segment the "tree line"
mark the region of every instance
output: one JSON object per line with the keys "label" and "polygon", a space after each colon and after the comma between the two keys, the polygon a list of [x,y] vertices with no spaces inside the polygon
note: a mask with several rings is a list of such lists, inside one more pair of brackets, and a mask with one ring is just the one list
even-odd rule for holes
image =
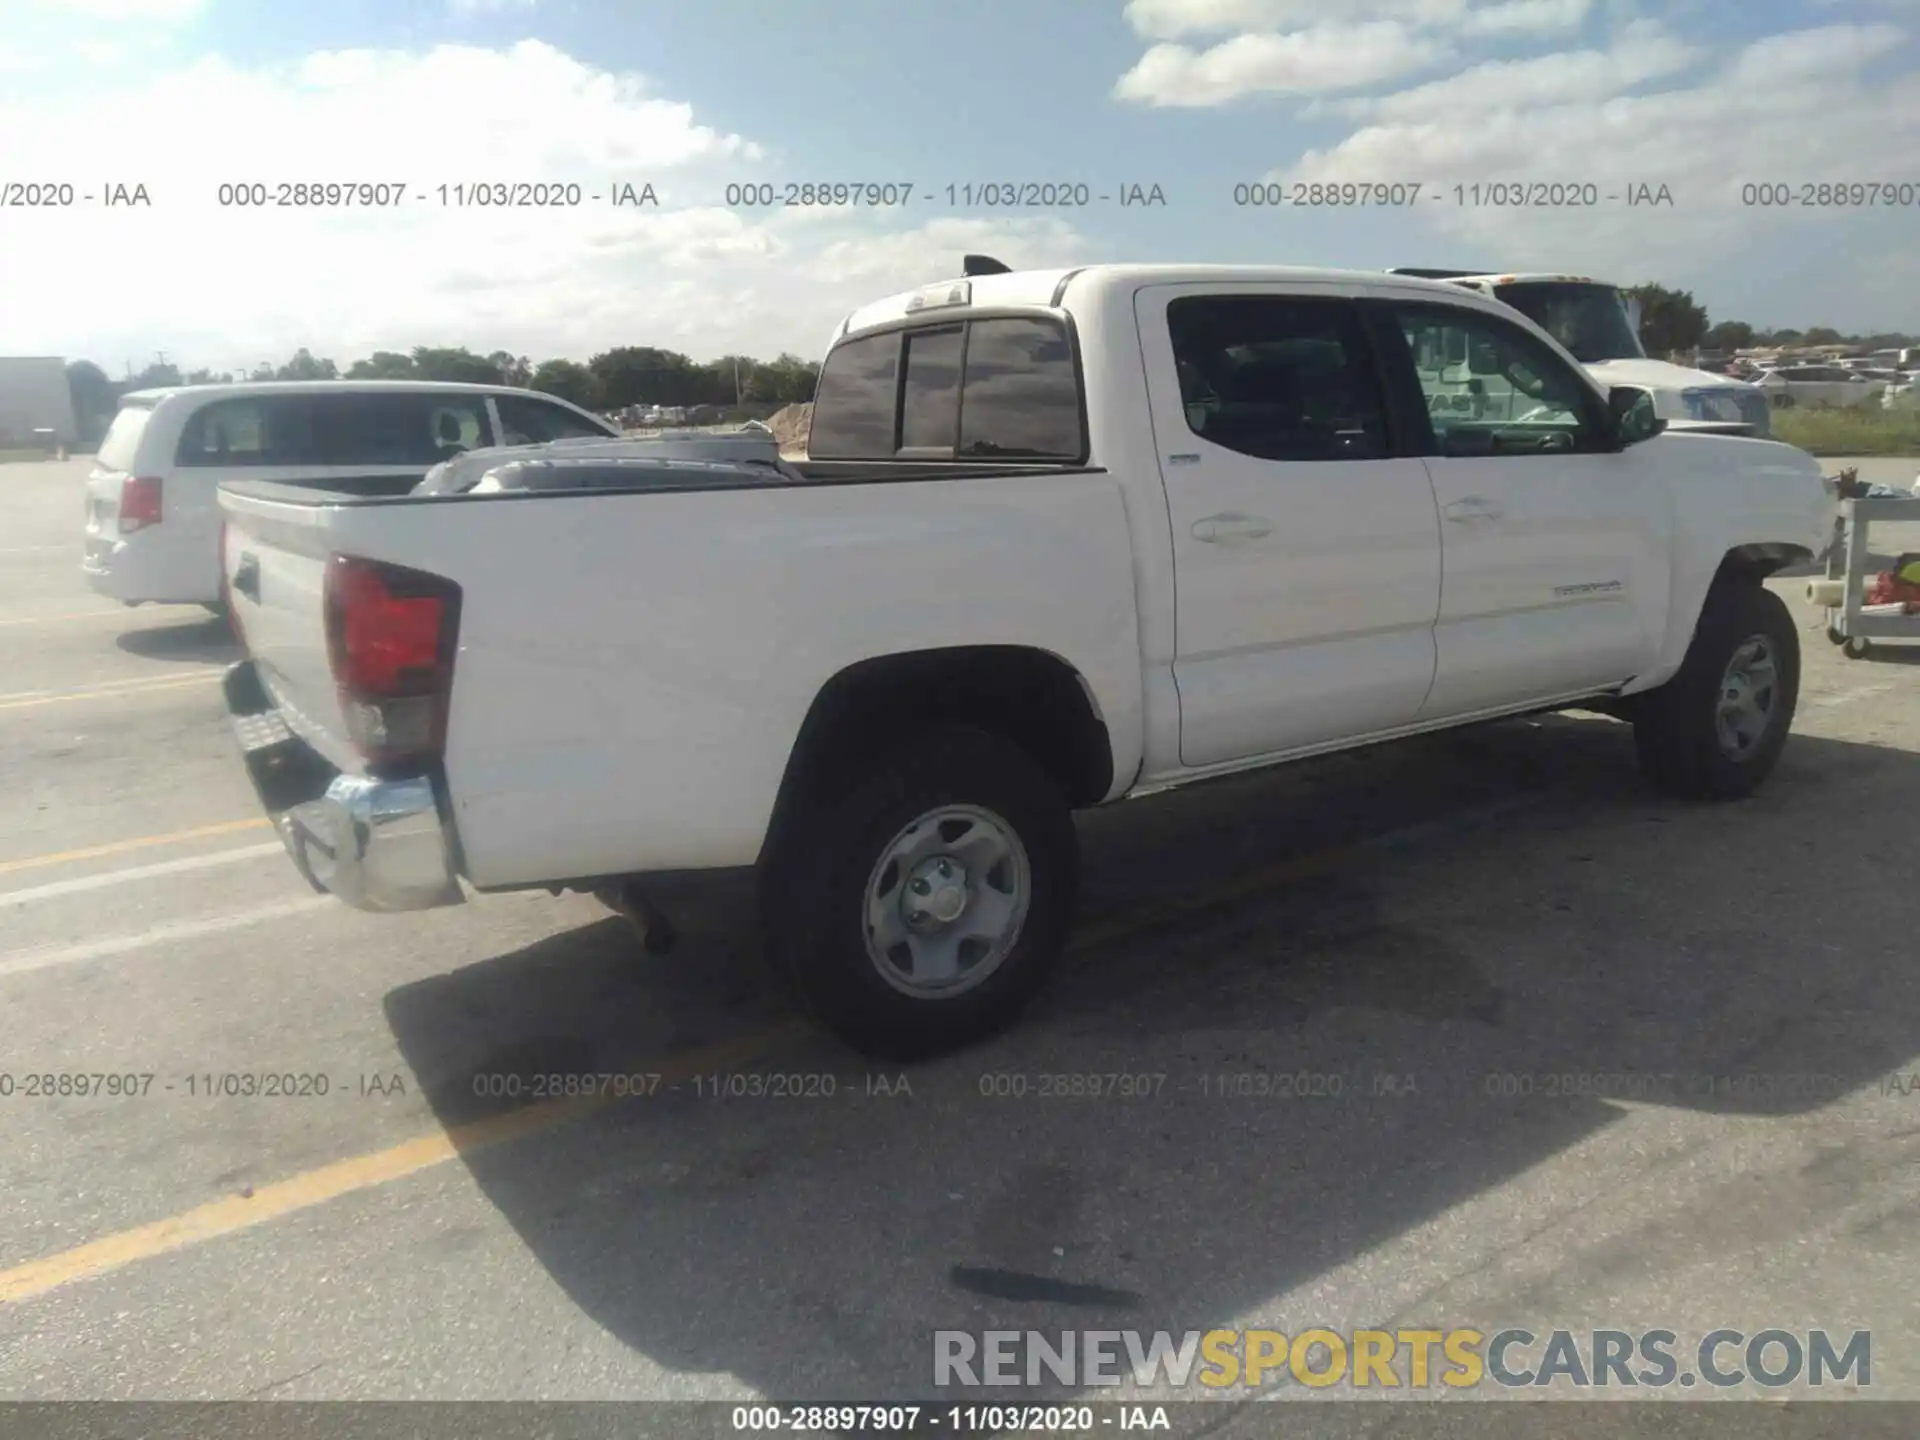
{"label": "tree line", "polygon": [[[162,359],[116,382],[96,363],[78,359],[67,366],[76,415],[89,438],[96,438],[118,407],[119,396],[132,390],[193,384],[337,379],[406,379],[507,385],[544,391],[594,411],[614,411],[633,406],[679,407],[788,404],[812,400],[820,364],[787,352],[770,361],[731,355],[700,363],[681,353],[654,347],[617,346],[581,362],[556,358],[537,363],[502,350],[483,355],[462,347],[419,346],[409,352],[379,351],[344,368],[301,347],[284,365],[263,364],[246,374],[199,369],[184,373]],[[1740,321],[1714,322],[1690,292],[1645,283],[1628,289],[1642,304],[1640,337],[1650,355],[1769,346],[1857,345],[1877,349],[1920,343],[1905,333],[1846,335],[1829,327],[1765,330]]]}
{"label": "tree line", "polygon": [[1654,283],[1628,287],[1627,292],[1641,301],[1640,338],[1648,353],[1655,356],[1706,349],[1727,352],[1741,349],[1846,345],[1869,349],[1888,349],[1919,344],[1914,337],[1897,331],[1850,336],[1830,327],[1818,326],[1807,329],[1762,329],[1741,321],[1712,322],[1706,307],[1697,302],[1690,291],[1669,289]]}
{"label": "tree line", "polygon": [[92,439],[117,410],[121,395],[140,389],[202,384],[342,379],[422,380],[506,385],[543,391],[595,411],[614,411],[633,406],[683,407],[784,404],[811,401],[820,365],[787,352],[770,361],[731,355],[700,363],[678,352],[651,347],[616,347],[581,362],[558,358],[538,362],[500,350],[484,356],[463,347],[419,346],[408,352],[380,351],[341,368],[333,359],[315,356],[304,346],[283,365],[262,364],[247,374],[199,369],[186,372],[161,359],[116,382],[95,362],[77,359],[67,366],[76,416]]}

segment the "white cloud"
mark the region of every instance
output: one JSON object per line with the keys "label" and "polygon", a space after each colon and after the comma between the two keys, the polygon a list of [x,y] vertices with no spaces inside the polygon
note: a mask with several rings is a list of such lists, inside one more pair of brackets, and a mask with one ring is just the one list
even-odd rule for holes
{"label": "white cloud", "polygon": [[1395,21],[1378,21],[1356,25],[1330,24],[1288,33],[1243,34],[1199,52],[1171,42],[1155,45],[1115,84],[1114,97],[1159,107],[1219,105],[1252,94],[1306,95],[1357,88],[1391,80],[1434,62],[1445,53],[1440,45],[1419,37]]}
{"label": "white cloud", "polygon": [[[1493,264],[1593,269],[1630,279],[1665,267],[1703,267],[1785,224],[1822,224],[1838,237],[1861,222],[1860,212],[1763,209],[1742,205],[1743,182],[1909,179],[1890,159],[1920,148],[1920,97],[1908,76],[1876,81],[1868,70],[1906,37],[1888,25],[1837,25],[1762,38],[1734,54],[1714,70],[1673,79],[1684,66],[1678,47],[1644,29],[1603,53],[1583,52],[1496,66],[1365,102],[1366,124],[1330,148],[1308,153],[1270,178],[1288,181],[1421,181],[1427,188],[1418,216],[1443,234],[1470,243]],[[1604,197],[1640,185],[1669,187],[1674,206],[1651,209],[1604,202],[1595,210],[1456,205],[1451,187],[1517,181],[1593,183]],[[1665,76],[1670,83],[1645,93],[1624,94],[1628,86]]]}
{"label": "white cloud", "polygon": [[1514,109],[1610,99],[1649,81],[1671,75],[1699,61],[1701,48],[1670,36],[1657,21],[1638,21],[1624,28],[1608,49],[1558,52],[1522,59],[1485,62],[1436,81],[1388,95],[1339,102],[1341,111],[1382,120],[1405,121],[1491,114]]}
{"label": "white cloud", "polygon": [[[637,77],[595,69],[543,43],[500,49],[450,45],[422,53],[335,51],[266,70],[209,58],[141,82],[0,104],[0,133],[35,136],[31,172],[97,193],[103,181],[145,184],[152,207],[28,211],[0,232],[0,272],[40,278],[7,294],[8,344],[33,351],[95,356],[117,373],[120,360],[163,348],[187,369],[283,360],[301,345],[345,363],[377,349],[441,343],[578,359],[614,344],[661,344],[703,357],[728,351],[817,353],[843,314],[875,296],[956,273],[962,252],[982,249],[1034,266],[1089,258],[1073,229],[1055,221],[944,219],[923,200],[897,208],[731,210],[722,204],[728,180],[767,177],[759,144],[714,128]],[[406,202],[382,209],[223,209],[218,186],[232,181],[404,183]],[[507,209],[442,206],[435,187],[499,181],[578,182],[584,201],[578,208]],[[633,209],[584,199],[617,183],[653,184],[659,208]],[[475,105],[474,95],[510,97],[500,106]],[[182,145],[182,135],[218,143]]]}
{"label": "white cloud", "polygon": [[[1475,34],[1549,33],[1579,26],[1592,7],[1591,0],[1350,0],[1338,10],[1343,25],[1370,20],[1390,20],[1422,28],[1452,28]],[[1267,32],[1316,27],[1328,21],[1329,7],[1319,0],[1129,0],[1124,14],[1135,32],[1151,40],[1174,40],[1197,35]]]}
{"label": "white cloud", "polygon": [[1471,10],[1457,23],[1466,34],[1493,36],[1553,34],[1575,29],[1584,22],[1591,8],[1591,0],[1508,0]]}
{"label": "white cloud", "polygon": [[447,7],[450,13],[459,16],[500,13],[510,11],[529,11],[536,8],[538,0],[447,0]]}

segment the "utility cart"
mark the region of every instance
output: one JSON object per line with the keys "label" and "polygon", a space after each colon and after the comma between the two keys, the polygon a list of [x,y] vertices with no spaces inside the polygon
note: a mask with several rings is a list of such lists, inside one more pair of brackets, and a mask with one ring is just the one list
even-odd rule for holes
{"label": "utility cart", "polygon": [[1920,497],[1908,499],[1854,498],[1841,500],[1835,539],[1826,556],[1826,579],[1808,584],[1808,599],[1827,608],[1827,635],[1850,658],[1861,658],[1868,654],[1875,639],[1920,639],[1920,613],[1910,613],[1906,603],[1865,604],[1865,588],[1871,555],[1870,534],[1874,523],[1920,523]]}

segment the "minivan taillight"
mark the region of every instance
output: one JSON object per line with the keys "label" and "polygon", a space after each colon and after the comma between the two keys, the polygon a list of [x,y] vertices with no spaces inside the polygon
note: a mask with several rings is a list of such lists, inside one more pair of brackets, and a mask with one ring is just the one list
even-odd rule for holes
{"label": "minivan taillight", "polygon": [[128,477],[123,481],[118,510],[118,528],[123,535],[162,522],[162,480],[157,477]]}
{"label": "minivan taillight", "polygon": [[397,565],[337,554],[330,559],[324,581],[324,609],[329,659],[351,742],[375,765],[436,760],[444,750],[461,595],[459,585],[445,579]]}

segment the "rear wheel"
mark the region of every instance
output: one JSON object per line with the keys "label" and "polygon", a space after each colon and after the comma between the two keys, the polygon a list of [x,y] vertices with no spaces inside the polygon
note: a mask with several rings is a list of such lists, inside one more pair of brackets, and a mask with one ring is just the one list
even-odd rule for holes
{"label": "rear wheel", "polygon": [[940,1053],[981,1038],[1006,1024],[1037,990],[1065,946],[1076,888],[1077,848],[1071,813],[1058,788],[1024,751],[999,737],[969,728],[941,725],[909,740],[803,814],[782,854],[771,857],[765,885],[768,948],[814,1015],[857,1050],[880,1058],[904,1060]]}
{"label": "rear wheel", "polygon": [[1800,662],[1797,633],[1788,610],[1776,595],[1753,582],[1716,583],[1704,604],[1692,644],[1678,673],[1663,686],[1642,696],[1635,722],[1635,738],[1643,771],[1660,790],[1686,799],[1731,799],[1749,795],[1773,768],[1785,743],[1796,708]]}

